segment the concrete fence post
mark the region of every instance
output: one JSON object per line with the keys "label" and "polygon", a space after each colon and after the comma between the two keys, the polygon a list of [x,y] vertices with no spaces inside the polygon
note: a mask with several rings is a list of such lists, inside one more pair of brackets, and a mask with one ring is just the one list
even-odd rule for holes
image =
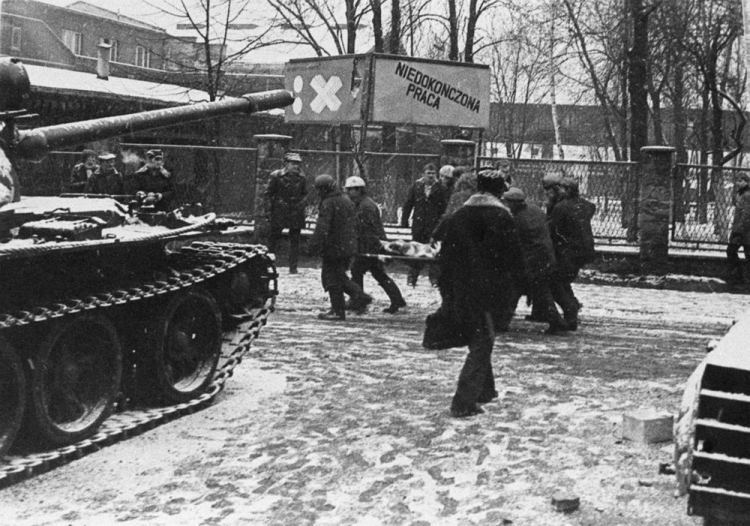
{"label": "concrete fence post", "polygon": [[641,149],[642,157],[640,194],[639,198],[640,204],[638,219],[640,238],[640,264],[642,274],[665,275],[669,268],[668,256],[669,236],[669,224],[671,201],[670,181],[672,170],[673,155],[676,148],[663,146],[648,146]]}
{"label": "concrete fence post", "polygon": [[254,217],[255,221],[254,240],[258,243],[267,244],[269,230],[268,219],[268,212],[264,198],[265,191],[271,172],[284,167],[283,158],[292,142],[292,136],[273,134],[260,134],[254,136],[257,146],[257,169],[255,177]]}

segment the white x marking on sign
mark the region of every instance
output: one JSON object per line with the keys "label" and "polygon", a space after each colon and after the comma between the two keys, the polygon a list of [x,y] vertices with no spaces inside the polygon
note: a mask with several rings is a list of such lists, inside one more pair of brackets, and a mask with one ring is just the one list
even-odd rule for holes
{"label": "white x marking on sign", "polygon": [[326,106],[332,111],[337,111],[342,103],[336,94],[343,85],[339,77],[333,76],[326,82],[322,75],[316,75],[309,84],[317,91],[317,95],[310,104],[310,108],[315,112],[320,113]]}

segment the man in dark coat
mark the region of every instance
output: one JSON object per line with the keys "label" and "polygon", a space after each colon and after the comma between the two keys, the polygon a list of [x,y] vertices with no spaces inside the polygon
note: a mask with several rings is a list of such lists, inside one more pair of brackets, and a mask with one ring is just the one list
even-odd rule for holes
{"label": "man in dark coat", "polygon": [[745,279],[739,256],[739,249],[742,248],[744,252],[746,263],[750,249],[750,176],[746,173],[740,173],[736,182],[737,194],[735,200],[735,212],[732,226],[726,251],[729,270],[729,282],[735,284],[742,284]]}
{"label": "man in dark coat", "polygon": [[451,414],[455,417],[467,417],[483,412],[478,404],[489,402],[497,396],[491,362],[496,327],[502,329],[508,325],[512,316],[512,302],[515,298],[515,286],[525,279],[522,253],[518,233],[509,210],[502,204],[499,198],[507,187],[501,173],[494,171],[484,171],[478,175],[478,193],[473,196],[447,220],[439,259],[441,271],[439,285],[444,302],[443,307],[460,327],[469,335],[469,352],[459,377],[457,389],[451,404]]}
{"label": "man in dark coat", "polygon": [[77,163],[72,170],[69,181],[65,187],[65,192],[76,193],[81,193],[85,192],[86,186],[88,181],[99,167],[97,164],[97,154],[94,150],[86,149],[81,152],[81,162]]}
{"label": "man in dark coat", "polygon": [[[364,180],[356,175],[348,178],[345,184],[345,188],[349,197],[354,204],[358,223],[358,254],[378,254],[382,249],[380,241],[387,239],[381,219],[380,211],[377,205],[366,193],[366,185]],[[351,268],[352,279],[358,286],[363,287],[365,273],[370,272],[372,276],[388,296],[391,305],[382,311],[389,314],[394,314],[406,304],[400,290],[396,284],[386,273],[384,263],[375,258],[356,255]]]}
{"label": "man in dark coat", "polygon": [[123,177],[115,167],[115,161],[116,157],[113,153],[101,153],[98,158],[100,165],[94,172],[88,181],[85,189],[86,193],[113,195],[125,195]]}
{"label": "man in dark coat", "polygon": [[164,159],[162,150],[158,149],[154,149],[146,152],[146,164],[134,173],[132,179],[132,189],[135,195],[142,200],[147,199],[158,211],[169,211],[172,209],[175,190],[174,183],[174,179],[171,173],[163,167]]}
{"label": "man in dark coat", "polygon": [[570,200],[573,206],[576,218],[581,225],[583,237],[583,242],[578,257],[578,262],[581,266],[593,262],[596,257],[594,236],[591,222],[596,212],[596,205],[590,201],[581,196],[578,181],[572,178],[564,177],[561,182],[561,186],[566,199]]}
{"label": "man in dark coat", "polygon": [[552,295],[556,303],[561,307],[568,330],[576,331],[578,324],[578,314],[580,307],[580,303],[574,295],[571,284],[577,276],[586,254],[586,243],[584,229],[582,223],[578,218],[575,203],[564,188],[562,181],[547,191],[553,205],[548,211],[548,218],[550,234],[555,252],[556,266],[551,282]]}
{"label": "man in dark coat", "polygon": [[290,245],[289,252],[289,271],[292,275],[297,273],[301,229],[305,226],[305,209],[307,194],[307,180],[301,169],[302,158],[299,153],[289,152],[284,155],[285,168],[271,172],[265,195],[269,226],[269,251],[275,253],[284,228],[288,229]]}
{"label": "man in dark coat", "polygon": [[[401,224],[405,229],[409,224],[409,220],[413,210],[412,229],[412,240],[422,243],[430,243],[431,236],[446,208],[449,196],[449,192],[437,178],[437,172],[434,164],[430,163],[424,166],[423,177],[417,180],[411,188],[407,199],[402,208]],[[412,263],[407,278],[407,283],[412,286],[416,286],[417,280],[424,265],[423,263]]]}
{"label": "man in dark coat", "polygon": [[315,188],[320,198],[319,212],[314,233],[310,241],[310,253],[320,253],[322,260],[322,272],[321,276],[323,287],[329,294],[331,305],[330,311],[319,314],[318,318],[324,320],[346,320],[344,292],[350,296],[350,301],[355,310],[363,311],[372,301],[372,297],[364,293],[361,287],[349,279],[347,273],[352,257],[357,253],[357,222],[354,203],[343,195],[330,175],[324,174],[315,178]]}
{"label": "man in dark coat", "polygon": [[550,280],[555,264],[554,250],[550,236],[545,212],[535,205],[526,203],[524,194],[519,188],[510,188],[503,196],[503,201],[510,209],[519,234],[524,261],[527,273],[527,291],[517,290],[516,304],[521,295],[525,293],[536,307],[538,313],[550,325],[546,332],[550,334],[565,331],[567,327],[555,305],[550,288]]}

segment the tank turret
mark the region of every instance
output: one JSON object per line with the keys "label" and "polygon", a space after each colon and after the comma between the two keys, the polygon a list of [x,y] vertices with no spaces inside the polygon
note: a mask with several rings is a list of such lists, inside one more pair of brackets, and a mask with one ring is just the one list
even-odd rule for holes
{"label": "tank turret", "polygon": [[0,159],[0,184],[11,187],[0,193],[0,205],[20,198],[15,174],[7,173],[12,167],[13,157],[35,161],[43,159],[50,151],[121,135],[237,113],[252,113],[287,106],[293,102],[292,94],[284,90],[275,90],[244,95],[236,98],[212,102],[204,102],[191,105],[42,127],[31,129],[17,129],[17,121],[30,117],[24,107],[30,91],[29,77],[19,59],[0,59],[0,120],[3,124],[0,136],[5,159]]}
{"label": "tank turret", "polygon": [[[52,150],[139,131],[236,113],[249,113],[287,106],[293,102],[291,93],[281,90],[250,94],[233,99],[29,129],[24,128],[30,83],[23,64],[18,59],[0,59],[0,304],[0,487],[19,471],[3,465],[3,456],[20,437],[38,447],[68,447],[87,452],[99,427],[116,408],[172,404],[166,414],[213,399],[249,345],[274,307],[277,273],[265,246],[238,243],[230,220],[217,221],[214,214],[194,215],[182,210],[153,213],[106,196],[20,197],[14,165],[16,159],[39,160]],[[231,360],[221,365],[223,331],[245,331]],[[147,427],[163,419],[151,412],[140,414]],[[159,215],[169,217],[165,223],[145,219]],[[229,232],[232,242],[222,241]]]}

